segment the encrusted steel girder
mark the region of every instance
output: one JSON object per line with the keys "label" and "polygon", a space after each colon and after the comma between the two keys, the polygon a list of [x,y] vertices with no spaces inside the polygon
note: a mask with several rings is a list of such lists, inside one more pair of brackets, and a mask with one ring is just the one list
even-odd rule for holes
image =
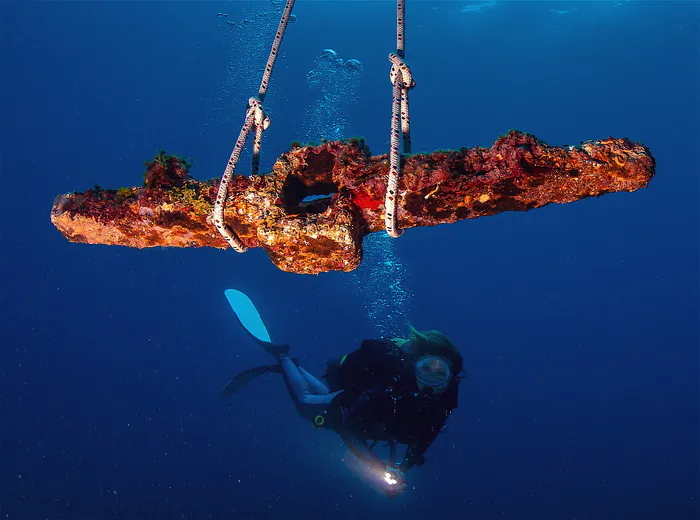
{"label": "encrusted steel girder", "polygon": [[[511,131],[488,148],[466,148],[403,156],[397,198],[398,226],[403,229],[448,223],[511,211],[527,211],[552,203],[567,203],[612,192],[631,192],[647,186],[655,171],[655,160],[646,146],[623,139],[612,138],[585,142],[578,146],[551,147],[529,134]],[[362,139],[326,142],[315,146],[296,146],[278,158],[269,174],[248,176],[235,175],[231,181],[224,219],[247,247],[264,247],[275,265],[288,272],[312,274],[328,271],[352,271],[362,259],[362,236],[384,230],[384,201],[389,164],[387,155],[372,156]],[[57,196],[51,214],[51,221],[69,241],[132,247],[204,247],[229,248],[227,243],[214,227],[211,218],[219,180],[200,181],[189,178],[187,160],[161,152],[147,167],[144,186],[107,191],[99,188]]]}

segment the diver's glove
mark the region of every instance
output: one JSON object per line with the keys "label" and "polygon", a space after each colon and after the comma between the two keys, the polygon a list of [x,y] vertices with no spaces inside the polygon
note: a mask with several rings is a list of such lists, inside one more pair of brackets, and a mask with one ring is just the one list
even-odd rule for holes
{"label": "diver's glove", "polygon": [[421,455],[408,454],[404,459],[399,467],[402,471],[406,471],[415,466],[422,466],[426,461],[425,456]]}
{"label": "diver's glove", "polygon": [[387,465],[385,469],[382,481],[382,491],[384,495],[390,498],[394,498],[403,492],[407,486],[404,473],[394,466],[392,465]]}

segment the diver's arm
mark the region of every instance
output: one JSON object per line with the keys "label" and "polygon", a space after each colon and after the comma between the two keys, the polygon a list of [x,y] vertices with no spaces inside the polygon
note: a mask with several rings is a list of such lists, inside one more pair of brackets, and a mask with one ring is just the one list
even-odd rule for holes
{"label": "diver's arm", "polygon": [[407,486],[403,471],[392,464],[388,464],[381,460],[371,449],[364,440],[356,436],[340,434],[349,450],[363,462],[369,471],[375,478],[379,477],[376,481],[380,491],[388,497],[392,498],[401,494]]}
{"label": "diver's arm", "polygon": [[434,439],[434,438],[427,442],[422,442],[410,445],[402,462],[399,467],[400,471],[406,472],[414,466],[419,466],[425,464],[425,459],[424,454],[427,450]]}
{"label": "diver's arm", "polygon": [[349,450],[363,462],[372,470],[384,470],[386,466],[384,462],[371,450],[365,441],[356,436],[349,433],[345,433],[340,435]]}
{"label": "diver's arm", "polygon": [[342,426],[336,430],[342,438],[348,449],[371,469],[376,470],[381,470],[385,468],[385,464],[381,460],[372,450],[358,433],[364,430],[363,426],[357,422],[358,413],[361,417],[363,411],[369,404],[369,398],[367,394],[363,392],[349,409],[351,410],[345,410],[342,415]]}
{"label": "diver's arm", "polygon": [[409,445],[405,456],[400,465],[400,469],[404,472],[417,465],[419,466],[425,464],[425,459],[424,455],[434,441],[444,425],[445,421],[442,421],[442,424],[434,424],[430,429],[419,441],[413,444]]}

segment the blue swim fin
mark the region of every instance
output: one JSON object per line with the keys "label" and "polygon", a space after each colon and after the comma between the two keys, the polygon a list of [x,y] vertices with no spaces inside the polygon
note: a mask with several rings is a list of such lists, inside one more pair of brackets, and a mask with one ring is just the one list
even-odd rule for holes
{"label": "blue swim fin", "polygon": [[234,289],[226,289],[225,295],[238,321],[244,329],[250,336],[254,340],[276,359],[283,354],[288,354],[290,349],[289,345],[273,343],[258,311],[246,294]]}

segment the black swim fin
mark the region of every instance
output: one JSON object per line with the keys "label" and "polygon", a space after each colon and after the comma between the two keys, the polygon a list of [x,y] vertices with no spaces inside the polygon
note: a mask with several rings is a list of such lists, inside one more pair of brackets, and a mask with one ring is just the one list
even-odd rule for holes
{"label": "black swim fin", "polygon": [[[277,364],[272,365],[265,365],[251,368],[244,371],[235,376],[220,392],[221,397],[229,397],[240,390],[257,377],[268,373],[274,373],[281,374],[282,370],[281,366]],[[298,363],[298,359],[291,359],[296,364]]]}
{"label": "black swim fin", "polygon": [[254,379],[269,372],[274,373],[281,373],[281,367],[278,365],[265,365],[248,369],[238,374],[221,390],[220,395],[223,397],[228,397],[239,391]]}

